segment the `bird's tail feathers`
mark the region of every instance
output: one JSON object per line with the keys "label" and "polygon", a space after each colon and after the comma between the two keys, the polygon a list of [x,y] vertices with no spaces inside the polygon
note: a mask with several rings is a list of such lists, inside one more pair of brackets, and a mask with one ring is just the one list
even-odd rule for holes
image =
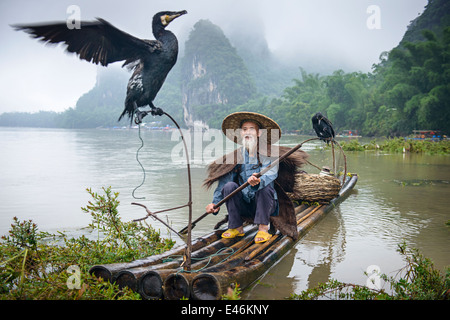
{"label": "bird's tail feathers", "polygon": [[136,108],[134,104],[129,102],[130,101],[126,101],[125,103],[125,107],[123,111],[118,120],[119,122],[126,114],[132,120],[134,113]]}
{"label": "bird's tail feathers", "polygon": [[128,110],[125,109],[122,113],[118,119],[118,121],[122,121],[121,120],[125,115],[126,114],[128,113],[129,117],[130,116]]}

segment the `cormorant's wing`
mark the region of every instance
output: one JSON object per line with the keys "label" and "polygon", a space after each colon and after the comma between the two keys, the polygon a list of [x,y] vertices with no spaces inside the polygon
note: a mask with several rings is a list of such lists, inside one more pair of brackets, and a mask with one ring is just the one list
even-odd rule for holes
{"label": "cormorant's wing", "polygon": [[30,34],[35,38],[48,43],[65,43],[67,46],[66,51],[78,54],[79,58],[97,64],[99,63],[104,66],[117,61],[125,61],[124,65],[128,64],[154,52],[158,52],[161,48],[160,42],[155,40],[142,40],[122,31],[103,19],[97,18],[97,21],[81,22],[80,29],[69,29],[65,22],[61,22],[50,24],[22,25],[12,25],[17,30],[22,30]]}
{"label": "cormorant's wing", "polygon": [[330,129],[330,133],[332,136],[333,138],[335,135],[334,129],[332,123],[329,119],[328,119],[324,117],[323,116],[322,121],[323,121],[328,125]]}

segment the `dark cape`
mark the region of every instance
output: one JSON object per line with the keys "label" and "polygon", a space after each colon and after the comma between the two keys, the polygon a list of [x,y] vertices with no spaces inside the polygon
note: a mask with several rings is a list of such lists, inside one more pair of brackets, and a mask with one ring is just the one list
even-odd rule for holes
{"label": "dark cape", "polygon": [[[277,216],[271,216],[271,224],[284,235],[297,239],[298,237],[294,205],[286,192],[293,192],[296,181],[294,175],[298,168],[302,167],[306,162],[308,155],[307,153],[299,149],[282,161],[279,165],[278,176],[274,184],[278,196],[279,208],[279,212]],[[208,189],[223,176],[235,168],[238,163],[242,163],[242,156],[241,147],[234,151],[216,160],[207,167],[208,175],[203,184]],[[281,156],[291,149],[287,147],[277,146],[272,145],[272,155],[278,152],[278,156]],[[270,152],[260,152],[262,154],[271,156]]]}

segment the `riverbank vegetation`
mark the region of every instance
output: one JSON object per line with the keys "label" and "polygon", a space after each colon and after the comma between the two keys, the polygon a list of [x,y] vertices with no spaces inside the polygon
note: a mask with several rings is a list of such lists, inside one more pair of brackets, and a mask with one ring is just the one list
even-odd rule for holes
{"label": "riverbank vegetation", "polygon": [[[397,276],[389,276],[385,274],[375,274],[367,275],[369,282],[367,286],[340,282],[336,280],[331,280],[326,283],[322,283],[315,287],[304,291],[299,294],[292,294],[290,298],[293,300],[312,300],[321,299],[344,300],[450,300],[450,267],[447,267],[445,275],[435,268],[431,260],[425,257],[416,249],[408,249],[405,243],[398,246],[398,252],[403,256],[406,263],[404,268],[398,272]],[[381,288],[381,281],[383,281],[390,287],[388,289]]]}
{"label": "riverbank vegetation", "polygon": [[362,151],[371,150],[375,151],[398,152],[423,153],[430,154],[450,154],[450,140],[433,141],[429,140],[412,140],[401,138],[393,138],[378,142],[373,140],[365,144],[360,143],[358,140],[341,141],[340,144],[344,151]]}
{"label": "riverbank vegetation", "polygon": [[118,211],[118,193],[112,192],[110,188],[103,188],[104,194],[99,194],[88,189],[93,199],[82,210],[86,213],[91,215],[92,221],[89,227],[91,237],[84,235],[74,238],[69,238],[65,233],[51,234],[39,231],[37,225],[31,221],[20,221],[15,217],[8,235],[2,237],[0,245],[0,299],[7,300],[85,300],[140,299],[140,295],[126,288],[121,289],[116,285],[95,277],[89,274],[89,268],[96,264],[126,262],[160,253],[169,249],[175,244],[172,240],[160,238],[160,233],[147,224],[121,221]]}

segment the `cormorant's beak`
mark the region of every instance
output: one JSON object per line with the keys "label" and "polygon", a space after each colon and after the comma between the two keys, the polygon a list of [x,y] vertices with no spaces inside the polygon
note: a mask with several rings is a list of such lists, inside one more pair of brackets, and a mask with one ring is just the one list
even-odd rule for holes
{"label": "cormorant's beak", "polygon": [[182,15],[187,14],[187,11],[186,10],[182,10],[184,11],[177,12],[174,14],[169,16],[168,15],[166,19],[167,23],[169,23],[175,19],[181,16]]}

